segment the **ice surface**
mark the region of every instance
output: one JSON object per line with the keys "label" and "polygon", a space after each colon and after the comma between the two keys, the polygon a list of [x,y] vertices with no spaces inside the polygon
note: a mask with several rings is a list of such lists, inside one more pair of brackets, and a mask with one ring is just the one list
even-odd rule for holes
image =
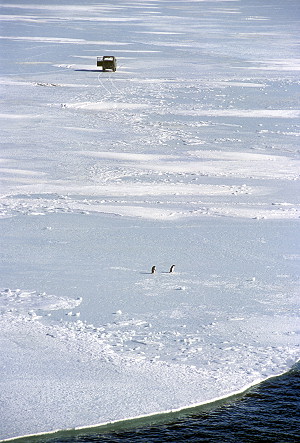
{"label": "ice surface", "polygon": [[[124,2],[81,2],[74,0],[58,5],[26,2],[1,2],[1,87],[6,99],[0,115],[2,141],[0,162],[1,180],[0,208],[2,277],[0,293],[0,439],[95,425],[180,409],[225,397],[287,370],[299,359],[299,115],[299,60],[296,55],[299,4],[296,0],[263,2],[246,0]],[[96,67],[96,56],[115,54],[119,62],[116,72],[103,72]],[[158,272],[150,274],[154,264]],[[174,262],[175,272],[168,272]]]}

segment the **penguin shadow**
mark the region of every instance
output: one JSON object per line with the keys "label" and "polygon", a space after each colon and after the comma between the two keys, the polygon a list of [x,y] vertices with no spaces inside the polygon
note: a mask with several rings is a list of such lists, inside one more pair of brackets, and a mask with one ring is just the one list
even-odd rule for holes
{"label": "penguin shadow", "polygon": [[155,274],[156,272],[156,266],[152,266],[151,271],[152,272],[141,272],[141,274],[149,274],[147,275],[151,274]]}
{"label": "penguin shadow", "polygon": [[175,265],[172,265],[169,270],[168,272],[166,271],[161,272],[164,274],[170,274],[174,273],[174,269]]}
{"label": "penguin shadow", "polygon": [[[140,273],[145,275],[155,274],[157,272],[156,267],[157,266],[153,266],[151,270],[151,272],[147,272],[143,271]],[[170,271],[163,271],[159,273],[161,274],[169,274],[174,273],[174,269],[175,265],[172,265],[169,270]]]}

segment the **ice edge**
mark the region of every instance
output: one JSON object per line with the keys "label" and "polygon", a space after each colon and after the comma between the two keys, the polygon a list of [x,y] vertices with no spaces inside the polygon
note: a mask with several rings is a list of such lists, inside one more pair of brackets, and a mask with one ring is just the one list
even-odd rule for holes
{"label": "ice edge", "polygon": [[107,426],[137,421],[143,419],[159,416],[182,412],[192,410],[202,406],[216,403],[223,400],[230,399],[238,395],[245,394],[250,389],[255,386],[257,386],[268,380],[277,378],[291,371],[300,360],[298,360],[287,370],[275,375],[271,375],[262,379],[258,379],[238,390],[233,392],[229,395],[217,397],[213,399],[198,403],[196,403],[178,408],[158,412],[154,412],[150,414],[143,415],[111,421],[109,421],[92,425],[88,425],[79,427],[60,429],[33,434],[28,434],[11,438],[0,440],[0,442],[3,442],[23,440],[33,437],[49,436],[61,433],[73,432],[85,430],[90,430]]}

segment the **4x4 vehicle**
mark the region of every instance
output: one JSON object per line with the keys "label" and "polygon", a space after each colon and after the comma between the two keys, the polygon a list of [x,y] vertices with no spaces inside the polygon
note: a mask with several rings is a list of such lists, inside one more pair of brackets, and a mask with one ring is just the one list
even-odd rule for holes
{"label": "4x4 vehicle", "polygon": [[115,57],[113,56],[104,56],[102,57],[97,57],[97,68],[99,65],[99,67],[101,66],[103,71],[109,70],[116,71],[117,63],[117,61]]}

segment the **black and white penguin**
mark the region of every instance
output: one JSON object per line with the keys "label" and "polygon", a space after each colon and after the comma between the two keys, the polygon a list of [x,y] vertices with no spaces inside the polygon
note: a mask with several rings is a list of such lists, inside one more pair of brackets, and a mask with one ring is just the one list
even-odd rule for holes
{"label": "black and white penguin", "polygon": [[156,266],[152,266],[151,272],[152,274],[156,272]]}
{"label": "black and white penguin", "polygon": [[172,265],[170,268],[169,273],[172,273],[174,270],[175,265]]}

